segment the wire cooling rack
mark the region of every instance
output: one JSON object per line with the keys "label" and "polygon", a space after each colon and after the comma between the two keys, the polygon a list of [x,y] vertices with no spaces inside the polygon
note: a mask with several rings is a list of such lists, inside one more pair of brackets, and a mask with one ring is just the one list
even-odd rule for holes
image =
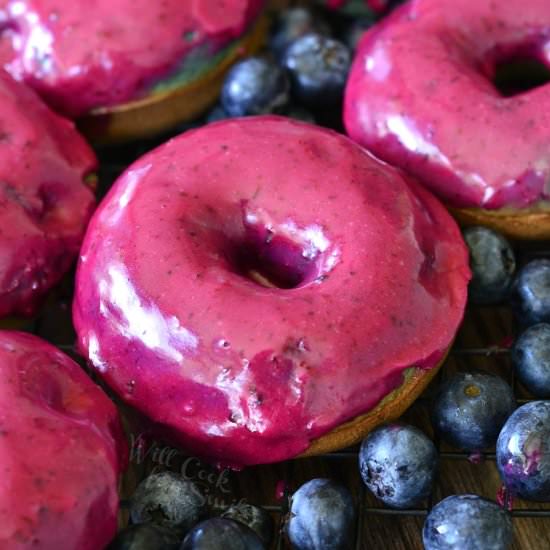
{"label": "wire cooling rack", "polygon": [[[241,472],[219,471],[193,457],[187,457],[177,450],[142,437],[139,422],[127,423],[131,447],[130,466],[122,485],[121,527],[127,520],[126,502],[139,480],[155,469],[170,469],[178,471],[199,484],[207,497],[212,509],[218,512],[241,500],[264,506],[272,515],[277,527],[272,549],[283,550],[290,547],[283,534],[289,495],[306,481],[315,477],[330,477],[343,483],[351,490],[355,500],[357,513],[354,544],[350,549],[393,550],[407,550],[422,549],[421,530],[425,517],[433,505],[446,496],[457,493],[475,493],[495,500],[500,486],[493,450],[473,456],[455,450],[434,438],[440,457],[440,475],[430,498],[417,509],[396,510],[387,508],[366,491],[360,477],[358,466],[358,447],[310,458],[284,462],[273,465],[253,467]],[[519,405],[533,399],[515,380],[511,366],[509,348],[516,331],[510,311],[506,306],[492,307],[470,307],[452,352],[432,384],[403,417],[404,422],[415,424],[433,438],[429,418],[429,407],[434,388],[453,371],[479,369],[495,372],[512,384]],[[52,342],[64,351],[76,357],[70,314],[72,294],[72,276],[68,278],[40,314],[27,329]],[[515,531],[513,550],[543,550],[550,547],[550,504],[529,503],[517,500],[512,503]],[[100,195],[104,193],[116,176],[132,161],[157,143],[147,143],[130,147],[100,151],[101,164],[100,175]],[[522,264],[534,257],[550,256],[550,243],[540,244],[526,244],[516,247],[518,263]]]}

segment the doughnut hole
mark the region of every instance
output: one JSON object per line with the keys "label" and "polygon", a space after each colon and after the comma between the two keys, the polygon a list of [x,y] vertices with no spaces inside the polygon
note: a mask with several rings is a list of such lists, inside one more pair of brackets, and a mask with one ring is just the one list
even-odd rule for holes
{"label": "doughnut hole", "polygon": [[319,272],[318,262],[305,256],[303,247],[286,236],[278,235],[266,228],[266,235],[262,238],[259,233],[255,234],[248,233],[241,243],[234,243],[232,262],[238,272],[242,275],[249,278],[262,286],[289,289],[299,288],[318,278]]}
{"label": "doughnut hole", "polygon": [[7,182],[0,182],[0,199],[3,198],[19,206],[33,223],[46,225],[57,221],[60,199],[65,192],[62,184],[54,182],[43,183],[36,189],[27,190],[19,188]]}
{"label": "doughnut hole", "polygon": [[534,44],[529,43],[514,47],[500,48],[490,55],[486,72],[497,90],[502,97],[512,97],[529,91],[544,85],[550,82],[550,42],[544,43],[539,42]]}
{"label": "doughnut hole", "polygon": [[24,356],[20,362],[20,388],[21,394],[27,397],[29,401],[43,408],[63,414],[66,412],[65,409],[63,395],[63,390],[55,373],[47,371],[36,356]]}
{"label": "doughnut hole", "polygon": [[237,273],[265,287],[285,289],[297,289],[313,282],[320,282],[334,265],[338,254],[319,226],[300,227],[287,219],[282,223],[276,223],[263,210],[251,208],[248,202],[243,202],[243,233],[229,245],[229,261]]}
{"label": "doughnut hole", "polygon": [[20,30],[20,26],[17,22],[7,18],[4,18],[0,23],[0,35],[10,33],[19,33],[21,29]]}
{"label": "doughnut hole", "polygon": [[21,394],[37,406],[63,416],[77,419],[86,416],[93,407],[93,403],[86,393],[74,387],[74,381],[64,372],[61,364],[57,364],[54,359],[45,367],[43,358],[33,354],[29,354],[22,357],[19,361],[19,385]]}

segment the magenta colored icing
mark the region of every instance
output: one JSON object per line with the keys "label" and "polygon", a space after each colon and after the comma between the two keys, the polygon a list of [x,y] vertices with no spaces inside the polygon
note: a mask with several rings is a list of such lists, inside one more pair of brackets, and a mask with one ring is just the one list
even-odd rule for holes
{"label": "magenta colored icing", "polygon": [[4,29],[0,52],[0,60],[11,74],[32,86],[57,110],[71,117],[82,115],[94,108],[121,104],[145,94],[151,85],[176,71],[189,52],[204,44],[213,52],[241,36],[249,24],[259,13],[263,0],[52,0],[0,0],[0,23]]}
{"label": "magenta colored icing", "polygon": [[95,168],[96,160],[93,152],[77,132],[72,123],[56,115],[46,107],[33,91],[15,81],[6,73],[0,70],[0,317],[11,314],[32,314],[49,288],[58,281],[71,265],[77,255],[87,222],[94,206],[94,196],[82,179]]}
{"label": "magenta colored icing", "polygon": [[127,452],[115,406],[100,389],[92,382],[75,362],[52,346],[33,335],[0,330],[0,547],[4,549],[21,548],[98,550],[105,547],[116,531],[118,504],[117,484],[119,475],[126,462]]}
{"label": "magenta colored icing", "polygon": [[[467,254],[457,226],[436,199],[414,183],[408,186],[400,173],[378,162],[343,135],[280,117],[255,117],[225,121],[186,133],[136,161],[116,183],[93,218],[81,254],[73,312],[80,349],[118,394],[163,426],[163,433],[196,454],[233,466],[278,461],[305,451],[311,440],[372,407],[403,382],[402,371],[413,364],[433,368],[451,342],[463,314],[469,273]],[[274,280],[291,281],[294,288],[267,288],[245,274],[251,266]]]}
{"label": "magenta colored icing", "polygon": [[363,37],[354,61],[345,96],[345,123],[349,135],[381,158],[414,174],[450,204],[461,207],[482,207],[494,209],[506,206],[527,207],[550,197],[550,85],[544,85],[512,97],[503,97],[491,82],[496,63],[513,55],[529,53],[550,67],[550,3],[546,0],[491,2],[472,0],[412,0]]}

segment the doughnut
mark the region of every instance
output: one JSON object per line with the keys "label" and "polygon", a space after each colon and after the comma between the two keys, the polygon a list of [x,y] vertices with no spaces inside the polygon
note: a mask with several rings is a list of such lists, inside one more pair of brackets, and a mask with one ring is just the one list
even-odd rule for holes
{"label": "doughnut", "polygon": [[390,17],[367,32],[363,37],[353,64],[345,95],[345,125],[348,135],[383,160],[410,173],[437,194],[463,222],[489,225],[515,238],[550,238],[550,147],[550,84],[543,84],[518,93],[506,94],[495,84],[499,69],[533,62],[550,68],[550,4],[545,0],[495,2],[467,0],[413,0],[395,11]]}
{"label": "doughnut", "polygon": [[154,135],[199,114],[216,100],[226,71],[237,59],[260,47],[266,24],[260,21],[259,15],[264,0],[166,0],[162,1],[138,0],[75,0],[66,3],[55,0],[5,0],[0,11],[0,19],[4,32],[0,58],[7,70],[16,78],[35,88],[52,107],[70,118],[83,118],[81,125],[84,132],[97,141],[121,141]]}
{"label": "doughnut", "polygon": [[127,454],[116,407],[74,361],[49,344],[32,335],[0,330],[0,477],[0,547],[4,549],[39,548],[43,550],[75,549],[94,550],[105,547],[116,533],[118,504],[117,484],[119,475],[126,462]]}
{"label": "doughnut", "polygon": [[162,437],[208,460],[235,467],[278,461],[309,452],[322,452],[358,441],[371,426],[402,413],[432,377],[450,345],[464,312],[469,274],[467,252],[455,222],[433,196],[338,133],[281,117],[263,116],[222,121],[181,135],[138,160],[118,179],[90,222],[78,265],[73,313],[80,351],[122,399],[152,419]]}
{"label": "doughnut", "polygon": [[33,315],[48,290],[60,279],[72,264],[77,255],[87,222],[95,205],[93,193],[84,181],[95,170],[96,160],[93,152],[74,128],[73,124],[50,111],[32,91],[14,80],[0,69],[0,318],[9,315]]}

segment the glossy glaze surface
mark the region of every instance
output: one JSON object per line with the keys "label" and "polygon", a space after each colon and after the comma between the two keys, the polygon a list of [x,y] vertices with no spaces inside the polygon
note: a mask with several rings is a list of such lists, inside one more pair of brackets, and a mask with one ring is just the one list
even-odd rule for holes
{"label": "glossy glaze surface", "polygon": [[152,2],[148,0],[74,0],[65,3],[57,0],[0,0],[0,22],[3,29],[0,60],[13,75],[31,85],[57,110],[70,116],[82,115],[96,107],[117,105],[144,95],[154,83],[177,72],[189,53],[205,45],[202,55],[208,56],[240,36],[260,10],[263,0],[160,0]]}
{"label": "glossy glaze surface", "polygon": [[72,123],[59,117],[49,110],[31,90],[16,82],[0,69],[0,317],[12,314],[31,315],[48,289],[60,279],[74,260],[94,205],[94,198],[91,191],[83,182],[84,177],[95,169],[96,160],[93,152],[76,131]]}
{"label": "glossy glaze surface", "polygon": [[550,4],[545,0],[494,2],[481,2],[474,0],[412,0],[364,36],[354,62],[345,97],[345,123],[349,135],[381,158],[414,174],[449,203],[459,207],[482,207],[494,209],[506,206],[524,208],[550,197],[550,155],[548,144],[550,137],[550,85],[546,84],[523,93],[504,97],[492,82],[497,64],[516,58],[536,59],[550,68]]}
{"label": "glossy glaze surface", "polygon": [[31,335],[0,330],[0,547],[4,550],[39,548],[43,550],[75,549],[96,550],[105,546],[115,533],[118,505],[117,478],[126,460],[126,450],[115,406],[107,397],[86,375],[76,363],[49,344]]}
{"label": "glossy glaze surface", "polygon": [[[412,365],[430,368],[441,359],[462,317],[469,274],[466,251],[455,223],[433,197],[417,186],[407,187],[401,175],[376,161],[344,136],[283,118],[253,117],[220,122],[180,136],[139,160],[117,181],[90,224],[79,264],[74,312],[80,350],[123,398],[155,419],[171,437],[200,455],[232,465],[271,462],[294,456],[307,448],[310,440],[372,407],[403,382],[403,370]],[[263,286],[262,279],[278,286]]]}

